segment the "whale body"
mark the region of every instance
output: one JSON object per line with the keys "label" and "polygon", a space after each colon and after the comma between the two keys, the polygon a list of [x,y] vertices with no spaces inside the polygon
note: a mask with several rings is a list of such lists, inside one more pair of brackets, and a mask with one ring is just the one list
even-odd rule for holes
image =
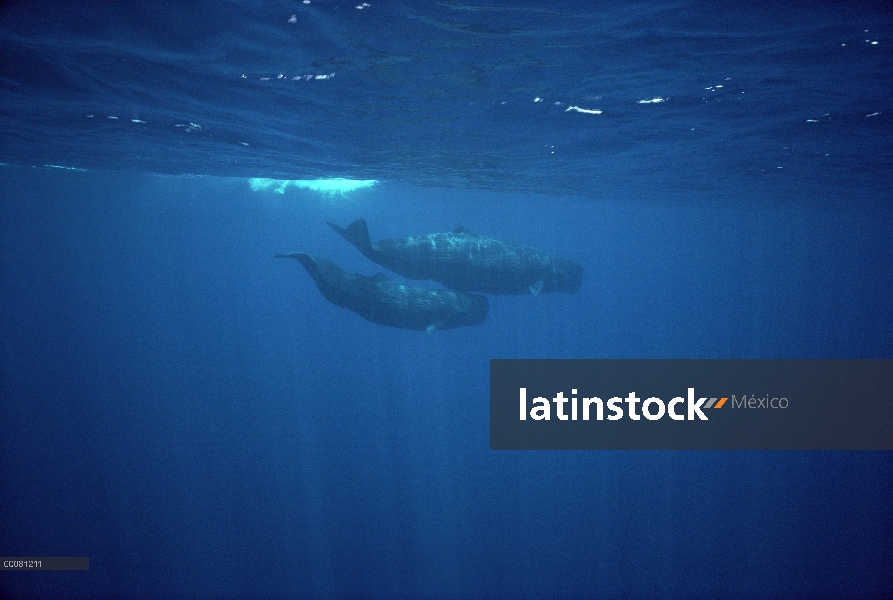
{"label": "whale body", "polygon": [[304,253],[277,254],[275,258],[294,258],[302,264],[313,279],[323,296],[335,305],[355,312],[365,319],[376,324],[411,330],[425,330],[431,333],[436,330],[476,325],[483,322],[488,312],[488,299],[484,296],[447,290],[431,289],[408,286],[379,273],[372,277],[345,271],[331,261]]}
{"label": "whale body", "polygon": [[328,222],[332,228],[372,261],[406,278],[416,280],[431,279],[454,291],[499,294],[533,294],[557,292],[577,293],[582,282],[583,266],[572,260],[535,248],[517,246],[476,234],[462,227],[447,233],[438,233],[406,238],[389,238],[372,243],[365,220],[359,219],[345,228]]}

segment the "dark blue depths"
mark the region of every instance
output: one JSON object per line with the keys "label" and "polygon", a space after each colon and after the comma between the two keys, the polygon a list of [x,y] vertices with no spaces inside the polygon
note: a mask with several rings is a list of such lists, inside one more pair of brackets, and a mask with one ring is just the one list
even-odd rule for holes
{"label": "dark blue depths", "polygon": [[[330,200],[312,193],[257,194],[240,180],[166,178],[7,169],[3,172],[2,253],[2,517],[0,531],[5,555],[89,555],[90,572],[3,573],[3,597],[121,597],[472,596],[881,597],[890,590],[893,461],[888,453],[570,452],[493,452],[488,450],[488,360],[493,357],[890,357],[890,217],[875,209],[807,210],[768,206],[697,206],[619,202],[591,205],[501,195],[428,190],[426,211],[417,215],[418,188],[390,184]],[[569,255],[590,267],[579,295],[491,297],[491,313],[483,325],[427,334],[377,326],[327,302],[304,271],[272,257],[277,249],[300,245],[360,273],[377,269],[325,226],[327,221],[345,222],[361,212],[388,235],[473,222],[480,231]],[[854,247],[848,240],[857,228],[867,241]]]}
{"label": "dark blue depths", "polygon": [[[892,24],[886,3],[699,5],[681,3],[594,5],[579,2],[375,3],[364,9],[318,0],[311,4],[235,2],[206,4],[9,2],[0,7],[0,508],[0,555],[9,556],[90,556],[90,572],[0,573],[1,598],[476,597],[883,598],[893,593],[893,458],[890,453],[676,452],[490,452],[488,361],[492,358],[893,358]],[[377,239],[450,231],[460,225],[488,237],[563,255],[586,267],[580,293],[490,297],[483,324],[429,334],[377,326],[325,300],[305,271],[273,255],[297,250],[327,258],[350,272],[374,275],[379,269],[325,225],[365,218]],[[244,177],[340,177],[382,180],[373,188],[330,197],[305,190],[253,192]]]}

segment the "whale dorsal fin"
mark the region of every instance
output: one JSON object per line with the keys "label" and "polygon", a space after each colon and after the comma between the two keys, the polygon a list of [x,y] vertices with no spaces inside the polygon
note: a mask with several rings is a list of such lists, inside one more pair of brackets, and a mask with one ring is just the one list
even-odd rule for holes
{"label": "whale dorsal fin", "polygon": [[434,333],[437,329],[437,325],[435,324],[431,324],[426,327],[426,331],[429,335]]}
{"label": "whale dorsal fin", "polygon": [[465,227],[460,225],[461,226],[459,226],[453,230],[453,233],[470,235],[474,236],[478,235]]}
{"label": "whale dorsal fin", "polygon": [[540,293],[542,289],[544,284],[544,280],[540,279],[528,287],[532,295],[536,296]]}

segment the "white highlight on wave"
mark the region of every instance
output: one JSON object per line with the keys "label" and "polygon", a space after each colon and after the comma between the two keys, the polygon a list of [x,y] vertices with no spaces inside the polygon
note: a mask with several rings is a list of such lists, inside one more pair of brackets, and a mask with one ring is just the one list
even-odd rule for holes
{"label": "white highlight on wave", "polygon": [[596,109],[587,109],[576,106],[570,106],[564,111],[566,112],[573,111],[588,114],[596,114],[594,115],[602,114],[603,111]]}

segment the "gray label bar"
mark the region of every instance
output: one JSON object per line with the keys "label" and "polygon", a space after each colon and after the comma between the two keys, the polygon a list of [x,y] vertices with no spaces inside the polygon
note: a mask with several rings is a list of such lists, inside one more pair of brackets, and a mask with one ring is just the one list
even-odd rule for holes
{"label": "gray label bar", "polygon": [[33,571],[44,570],[89,570],[89,557],[2,557],[0,560],[0,567],[3,570],[29,570]]}
{"label": "gray label bar", "polygon": [[495,360],[491,360],[491,449],[718,450],[893,450],[893,360]]}

